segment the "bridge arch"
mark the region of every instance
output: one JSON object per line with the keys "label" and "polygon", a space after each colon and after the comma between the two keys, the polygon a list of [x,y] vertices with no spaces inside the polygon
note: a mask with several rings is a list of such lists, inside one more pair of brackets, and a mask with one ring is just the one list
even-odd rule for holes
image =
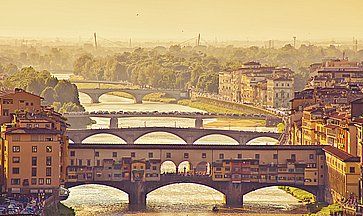
{"label": "bridge arch", "polygon": [[[81,143],[87,143],[86,139],[91,139],[98,136],[111,136],[114,141],[114,142],[107,141],[95,142],[90,142],[93,143],[110,143],[125,144],[127,143],[125,139],[118,134],[111,131],[105,131],[107,132],[93,133],[86,135],[88,136],[82,137]],[[122,142],[119,142],[120,141]]]}
{"label": "bridge arch", "polygon": [[188,160],[184,160],[180,162],[177,167],[177,171],[179,172],[179,174],[189,175],[187,174],[194,171],[194,169],[193,164],[189,161]]}
{"label": "bridge arch", "polygon": [[270,145],[274,145],[278,144],[279,140],[274,137],[268,136],[259,136],[261,137],[257,137],[250,139],[249,140],[246,144],[247,145],[265,145],[263,144]]}
{"label": "bridge arch", "polygon": [[224,196],[225,195],[225,191],[223,191],[223,189],[212,184],[210,184],[200,181],[192,181],[194,180],[189,181],[181,180],[183,181],[178,180],[174,180],[176,181],[162,183],[156,184],[152,186],[149,186],[146,194],[148,195],[153,192],[164,187],[171,186],[177,184],[184,184],[182,185],[188,184],[186,185],[191,184],[201,186],[211,189],[219,193]]}
{"label": "bridge arch", "polygon": [[78,181],[80,182],[66,182],[65,186],[68,190],[69,189],[82,186],[91,186],[95,185],[100,186],[105,186],[116,189],[126,194],[128,194],[130,193],[129,189],[121,184],[116,183],[118,182],[109,181],[105,181],[99,182],[95,181],[89,182],[84,182]]}
{"label": "bridge arch", "polygon": [[176,174],[177,172],[177,165],[174,161],[170,160],[167,160],[163,161],[160,165],[160,174],[169,174],[167,173]]}
{"label": "bridge arch", "polygon": [[273,187],[278,187],[283,186],[291,188],[296,188],[302,190],[311,194],[314,196],[314,199],[318,199],[320,202],[322,198],[318,197],[322,195],[321,190],[318,186],[308,186],[296,184],[283,184],[279,183],[273,184],[266,184],[260,183],[258,184],[250,184],[246,187],[244,189],[244,194],[242,195],[246,195],[252,192],[262,189]]}
{"label": "bridge arch", "polygon": [[[221,144],[238,145],[239,143],[239,141],[232,137],[224,134],[214,133],[212,134],[208,134],[200,137],[193,142],[193,144]],[[212,141],[209,141],[210,140]]]}
{"label": "bridge arch", "polygon": [[[223,133],[223,131],[219,131],[221,132],[212,132],[201,134],[203,135],[195,136],[195,137],[193,141],[193,144],[197,144],[196,142],[200,141],[202,139],[212,136],[218,136],[227,137],[232,140],[236,141],[237,145],[238,143],[239,145],[240,141],[238,138],[227,133]],[[218,144],[220,144],[219,142]]]}
{"label": "bridge arch", "polygon": [[[154,134],[160,134],[160,133],[172,135],[173,137],[178,139],[185,143],[180,143],[182,144],[186,144],[187,142],[184,137],[179,134],[172,131],[168,131],[167,129],[163,130],[162,128],[157,128],[159,129],[146,131],[139,134],[138,135],[134,140],[135,140],[134,143],[138,143],[139,140],[146,136],[148,136]],[[156,143],[159,144],[163,144],[161,143]]]}

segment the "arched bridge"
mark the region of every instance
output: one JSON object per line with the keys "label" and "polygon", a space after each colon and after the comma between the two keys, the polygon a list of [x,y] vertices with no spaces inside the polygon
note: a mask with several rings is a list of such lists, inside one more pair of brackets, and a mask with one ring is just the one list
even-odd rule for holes
{"label": "arched bridge", "polygon": [[92,103],[99,103],[99,97],[103,95],[104,94],[112,92],[124,92],[129,94],[133,96],[134,97],[135,103],[142,103],[142,100],[144,96],[152,93],[164,93],[169,96],[174,98],[177,100],[189,98],[189,92],[180,90],[160,89],[140,89],[118,88],[97,88],[89,89],[83,88],[85,89],[78,89],[78,91],[88,95],[91,99]]}
{"label": "arched bridge", "polygon": [[[203,185],[214,189],[225,195],[227,207],[241,207],[243,203],[243,195],[258,189],[273,186],[292,186],[309,192],[315,195],[318,201],[325,201],[327,194],[326,181],[325,156],[321,146],[264,146],[260,145],[254,146],[244,145],[230,146],[216,145],[149,145],[145,144],[135,145],[100,144],[69,144],[70,153],[65,186],[69,188],[85,184],[100,184],[110,186],[122,190],[128,194],[130,207],[138,209],[145,207],[147,194],[161,187],[178,183],[193,183]],[[184,163],[190,163],[188,170],[179,168],[173,171],[163,171],[163,167],[168,162],[180,166]]]}
{"label": "arched bridge", "polygon": [[114,135],[122,139],[128,144],[134,144],[136,140],[145,135],[155,132],[162,132],[169,133],[175,135],[180,138],[188,144],[193,144],[199,139],[206,136],[211,135],[223,135],[229,137],[233,139],[241,145],[246,145],[250,141],[256,138],[261,137],[270,137],[278,140],[281,134],[274,132],[243,131],[233,130],[212,129],[190,128],[164,127],[137,127],[135,128],[128,128],[106,129],[83,129],[67,130],[67,137],[75,143],[82,143],[82,141],[91,136],[99,134],[109,134]]}
{"label": "arched bridge", "polygon": [[98,111],[96,112],[76,112],[64,113],[63,116],[67,118],[67,122],[72,125],[77,125],[77,123],[82,121],[85,118],[93,117],[108,118],[110,119],[110,124],[109,128],[113,129],[118,128],[118,118],[145,117],[164,117],[185,118],[190,118],[195,119],[195,128],[203,128],[203,119],[220,118],[243,119],[257,119],[264,120],[268,118],[266,115],[260,114],[222,114],[218,113],[186,112],[133,112],[121,111],[117,112],[115,111],[111,112],[105,111]]}
{"label": "arched bridge", "polygon": [[160,176],[160,180],[158,181],[139,182],[123,181],[119,182],[113,181],[100,181],[78,182],[67,182],[64,187],[68,188],[88,184],[97,184],[109,186],[120,190],[128,194],[129,200],[129,205],[130,209],[138,210],[146,208],[146,203],[147,195],[153,191],[168,185],[183,183],[191,183],[206,186],[215,190],[223,194],[225,198],[225,203],[227,207],[239,207],[243,206],[243,196],[258,189],[274,186],[288,186],[298,188],[313,194],[319,201],[324,201],[324,187],[315,185],[302,185],[291,183],[258,183],[252,182],[238,183],[213,181],[212,176],[190,176],[171,174],[165,174]]}

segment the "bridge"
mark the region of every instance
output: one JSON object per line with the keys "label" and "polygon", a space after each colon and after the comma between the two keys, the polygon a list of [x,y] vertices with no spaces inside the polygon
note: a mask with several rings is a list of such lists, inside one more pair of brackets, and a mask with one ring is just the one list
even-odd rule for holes
{"label": "bridge", "polygon": [[[100,184],[114,187],[127,193],[129,197],[129,204],[131,209],[140,209],[146,207],[146,200],[149,193],[164,186],[179,183],[193,183],[207,186],[221,192],[225,197],[226,207],[243,207],[243,195],[258,189],[273,186],[292,186],[309,192],[315,195],[318,201],[325,201],[327,197],[326,179],[325,158],[322,146],[280,146],[202,145],[161,145],[151,144],[129,145],[105,144],[69,144],[70,153],[65,187],[69,188],[85,184]],[[173,171],[165,171],[165,163],[174,164]],[[185,162],[188,166],[181,167]]]}
{"label": "bridge", "polygon": [[86,88],[82,88],[77,90],[87,95],[91,98],[92,103],[99,103],[99,97],[103,95],[104,94],[112,92],[123,92],[132,95],[134,98],[135,103],[142,103],[142,101],[143,97],[149,94],[154,93],[164,93],[169,96],[174,98],[177,100],[190,98],[189,92],[187,91],[180,90],[164,89],[141,89],[119,88],[95,88],[91,89]]}
{"label": "bridge", "polygon": [[130,128],[103,129],[70,129],[66,132],[69,139],[76,143],[81,143],[87,138],[94,135],[101,134],[109,134],[114,135],[122,139],[128,144],[134,144],[136,140],[145,135],[155,132],[163,132],[175,135],[183,140],[187,144],[191,145],[195,143],[199,139],[209,135],[223,135],[229,137],[233,139],[241,145],[246,145],[250,141],[256,138],[261,137],[270,137],[278,140],[281,135],[280,133],[272,132],[245,131],[234,130],[212,129],[190,128],[164,127],[134,127]]}
{"label": "bridge", "polygon": [[113,129],[118,128],[118,118],[144,117],[167,117],[184,118],[188,118],[195,119],[195,128],[203,128],[203,119],[225,118],[238,119],[257,119],[266,120],[267,116],[260,114],[225,114],[213,113],[191,112],[156,112],[158,111],[152,112],[127,112],[121,111],[117,112],[99,111],[97,112],[80,112],[64,113],[63,116],[67,118],[67,122],[71,124],[75,123],[82,121],[82,118],[96,117],[105,118],[110,118],[110,123],[109,128]]}

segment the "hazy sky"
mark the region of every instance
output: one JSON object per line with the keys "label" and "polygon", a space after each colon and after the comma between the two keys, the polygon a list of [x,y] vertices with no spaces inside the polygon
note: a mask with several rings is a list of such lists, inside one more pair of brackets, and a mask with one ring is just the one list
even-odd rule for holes
{"label": "hazy sky", "polygon": [[75,37],[90,38],[95,31],[100,37],[125,39],[131,37],[137,39],[176,39],[180,40],[194,37],[199,33],[207,40],[229,40],[233,39],[242,40],[291,39],[294,35],[301,39],[337,39],[342,38],[351,39],[352,37],[363,38],[363,0],[0,0],[0,36],[33,37]]}

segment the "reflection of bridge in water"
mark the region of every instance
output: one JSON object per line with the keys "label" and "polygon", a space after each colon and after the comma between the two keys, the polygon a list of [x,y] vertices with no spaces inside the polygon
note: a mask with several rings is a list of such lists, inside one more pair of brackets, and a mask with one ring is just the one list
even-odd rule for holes
{"label": "reflection of bridge in water", "polygon": [[82,143],[85,139],[94,135],[101,134],[108,134],[113,135],[123,140],[128,144],[134,144],[136,140],[145,135],[156,132],[163,132],[167,133],[172,134],[180,138],[187,144],[194,144],[198,140],[204,137],[211,135],[223,135],[231,138],[241,145],[246,145],[250,141],[256,138],[263,137],[269,137],[278,140],[281,135],[280,133],[272,132],[246,131],[216,129],[187,128],[167,127],[134,127],[132,128],[103,129],[83,129],[67,130],[67,137],[75,143]]}
{"label": "reflection of bridge in water", "polygon": [[[157,145],[150,144],[128,145],[106,144],[70,144],[69,166],[67,168],[67,181],[65,185],[67,188],[85,184],[100,184],[110,186],[122,190],[128,194],[130,207],[134,207],[137,209],[146,207],[146,198],[148,193],[164,186],[179,183],[193,183],[207,186],[216,190],[225,195],[226,205],[232,207],[241,207],[243,203],[243,196],[252,191],[262,188],[273,186],[292,186],[310,192],[316,196],[317,200],[324,201],[326,197],[325,192],[326,175],[324,151],[321,146],[272,146],[208,145]],[[184,163],[189,163],[188,169],[177,169],[172,173],[165,174],[162,170],[162,165],[171,162],[177,167]]]}

